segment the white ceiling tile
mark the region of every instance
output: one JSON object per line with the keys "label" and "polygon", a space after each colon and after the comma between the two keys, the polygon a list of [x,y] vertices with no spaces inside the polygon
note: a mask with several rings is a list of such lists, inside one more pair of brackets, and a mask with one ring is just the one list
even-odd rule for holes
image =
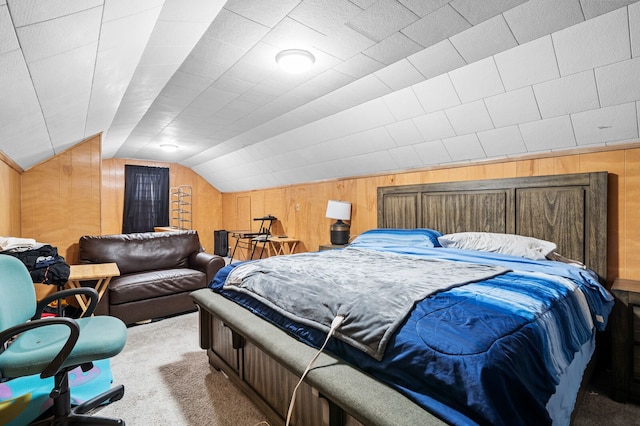
{"label": "white ceiling tile", "polygon": [[2,5],[4,6],[0,6],[0,56],[4,53],[12,51],[20,48],[8,9],[6,5]]}
{"label": "white ceiling tile", "polygon": [[640,2],[636,2],[628,7],[629,19],[630,35],[631,41],[632,57],[636,57],[640,56]]}
{"label": "white ceiling tile", "polygon": [[384,67],[385,64],[363,54],[357,54],[343,63],[336,65],[335,70],[345,74],[354,78],[360,78],[376,71]]}
{"label": "white ceiling tile", "polygon": [[401,4],[394,0],[379,0],[348,21],[347,25],[375,41],[381,41],[419,19],[418,16],[413,13]]}
{"label": "white ceiling tile", "polygon": [[399,148],[390,149],[387,151],[397,166],[402,169],[407,169],[419,167],[423,164],[415,150],[412,146],[397,147]]}
{"label": "white ceiling tile", "polygon": [[[237,62],[248,51],[245,49],[213,38],[203,37],[197,44],[191,52],[190,57],[208,61],[227,66],[231,66]],[[168,46],[154,46],[158,49],[164,49]]]}
{"label": "white ceiling tile", "polygon": [[109,22],[113,20],[120,19],[129,16],[135,15],[141,12],[149,11],[151,9],[162,8],[166,0],[140,0],[133,2],[129,0],[109,0],[105,2],[100,0],[100,3],[104,3],[103,19],[103,23]]}
{"label": "white ceiling tile", "polygon": [[225,4],[224,8],[232,11],[247,18],[272,28],[285,17],[287,13],[294,9],[300,2],[299,0],[280,0],[276,2],[257,2],[254,0],[230,0]]}
{"label": "white ceiling tile", "polygon": [[342,60],[347,60],[360,53],[364,50],[376,44],[376,41],[370,39],[358,32],[346,26],[341,26],[327,34],[322,39],[318,40],[314,46],[320,50],[338,58]]}
{"label": "white ceiling tile", "polygon": [[380,127],[349,135],[323,143],[319,148],[331,154],[334,158],[327,159],[327,161],[345,156],[349,157],[368,153],[382,151],[396,147],[394,141],[384,127]]}
{"label": "white ceiling tile", "polygon": [[41,103],[56,103],[59,98],[73,94],[79,96],[90,93],[91,85],[95,63],[97,43],[94,43],[51,57],[28,64],[35,88]]}
{"label": "white ceiling tile", "polygon": [[488,113],[484,103],[481,99],[477,101],[461,105],[446,109],[445,112],[457,136],[475,132],[482,131],[494,128],[494,126]]}
{"label": "white ceiling tile", "polygon": [[505,18],[508,24],[519,43],[522,44],[552,33],[566,27],[574,25],[585,20],[584,19],[579,0],[531,0],[523,4],[504,13]]}
{"label": "white ceiling tile", "polygon": [[629,28],[626,7],[590,20],[578,25],[560,31],[552,36],[561,75],[567,75],[624,60],[630,58]]}
{"label": "white ceiling tile", "polygon": [[639,100],[640,98],[640,80],[638,77],[640,74],[640,57],[599,68],[595,70],[596,80],[600,102],[602,107]]}
{"label": "white ceiling tile", "polygon": [[481,132],[478,132],[477,136],[487,156],[492,157],[519,154],[527,152],[520,130],[518,126],[510,126]]}
{"label": "white ceiling tile", "polygon": [[499,15],[494,18],[488,20],[450,37],[450,41],[458,52],[459,52],[468,64],[488,57],[505,50],[509,49],[518,45],[506,23],[502,15]]}
{"label": "white ceiling tile", "polygon": [[425,114],[425,112],[422,108],[414,91],[410,88],[406,88],[386,95],[382,98],[395,118],[395,119],[399,121]]}
{"label": "white ceiling tile", "polygon": [[590,19],[595,17],[612,11],[633,3],[638,1],[636,0],[581,0],[582,8],[586,19]]}
{"label": "white ceiling tile", "polygon": [[439,111],[418,117],[412,119],[417,128],[422,136],[422,140],[429,141],[455,136],[456,134],[449,121],[446,115],[443,111]]}
{"label": "white ceiling tile", "polygon": [[493,58],[490,57],[449,72],[450,77],[454,87],[461,101],[464,103],[491,96],[504,92],[505,90]]}
{"label": "white ceiling tile", "polygon": [[335,161],[338,170],[341,176],[351,176],[354,171],[359,175],[377,173],[384,171],[396,169],[398,167],[386,151],[369,153],[347,158],[339,159]]}
{"label": "white ceiling tile", "polygon": [[389,65],[397,61],[421,50],[423,47],[401,33],[394,33],[394,34],[375,45],[365,50],[363,53],[379,62]]}
{"label": "white ceiling tile", "polygon": [[548,151],[558,149],[572,147],[576,146],[575,137],[569,116],[558,117],[526,123],[519,125],[522,136],[528,151],[531,152]]}
{"label": "white ceiling tile", "polygon": [[238,47],[245,51],[250,49],[266,35],[270,28],[266,26],[225,9],[222,9],[216,17],[205,33],[203,38],[199,44],[206,39],[211,39]]}
{"label": "white ceiling tile", "polygon": [[187,54],[193,47],[201,37],[204,32],[208,27],[208,23],[181,22],[166,21],[159,20],[156,22],[152,36],[149,40],[148,46],[167,46],[178,45],[188,47]]}
{"label": "white ceiling tile", "polygon": [[409,119],[386,125],[385,127],[397,145],[400,146],[411,145],[423,142],[424,140],[413,121]]}
{"label": "white ceiling tile", "polygon": [[15,51],[0,55],[0,92],[2,94],[2,102],[0,102],[0,126],[8,125],[12,121],[38,114],[40,107],[28,70],[20,51]]}
{"label": "white ceiling tile", "polygon": [[425,112],[428,113],[444,109],[461,103],[448,75],[445,74],[417,84],[412,87],[422,106]]}
{"label": "white ceiling tile", "polygon": [[402,59],[376,72],[375,75],[393,90],[399,90],[407,87],[424,80],[424,76],[406,59]]}
{"label": "white ceiling tile", "polygon": [[540,119],[541,117],[532,88],[530,86],[523,88],[508,92],[484,99],[485,103],[494,124],[497,128],[518,124]]}
{"label": "white ceiling tile", "polygon": [[262,42],[269,44],[279,49],[309,49],[324,38],[323,34],[310,28],[287,17],[278,23],[262,40]]}
{"label": "white ceiling tile", "polygon": [[533,88],[542,117],[546,118],[598,108],[599,102],[594,73],[591,70],[536,85]]}
{"label": "white ceiling tile", "polygon": [[457,68],[466,65],[465,61],[459,53],[453,46],[449,40],[443,40],[443,41],[422,50],[412,55],[407,58],[419,71],[427,79],[438,76]]}
{"label": "white ceiling tile", "polygon": [[483,149],[480,143],[477,135],[475,133],[466,135],[443,139],[442,142],[453,161],[462,161],[486,158],[486,154]]}
{"label": "white ceiling tile", "polygon": [[410,25],[402,30],[404,34],[417,43],[424,47],[428,47],[437,43],[472,26],[454,9],[449,5],[445,5]]}
{"label": "white ceiling tile", "polygon": [[572,114],[571,117],[578,145],[583,145],[638,138],[638,128],[636,102],[630,102],[630,103],[599,109]]}
{"label": "white ceiling tile", "polygon": [[559,77],[559,73],[552,42],[550,35],[511,49],[507,51],[496,54],[494,58],[504,86],[507,91],[550,80]]}
{"label": "white ceiling tile", "polygon": [[297,21],[302,23],[323,33],[330,33],[348,22],[362,12],[362,8],[348,1],[340,0],[307,0],[300,3],[292,12],[289,16]]}
{"label": "white ceiling tile", "polygon": [[420,17],[422,17],[436,10],[441,7],[450,2],[450,0],[397,0],[401,3],[408,9]]}
{"label": "white ceiling tile", "polygon": [[11,0],[10,5],[12,17],[16,27],[20,27],[40,22],[52,20],[96,7],[102,8],[104,0],[19,0],[15,1]]}
{"label": "white ceiling tile", "polygon": [[416,152],[425,166],[443,164],[453,161],[451,157],[440,140],[436,141],[431,141],[413,145],[413,147]]}
{"label": "white ceiling tile", "polygon": [[221,10],[225,3],[225,0],[165,0],[164,6],[160,16],[160,20],[180,22],[205,23],[209,24]]}
{"label": "white ceiling tile", "polygon": [[18,28],[17,33],[27,63],[46,58],[97,42],[102,14],[102,7],[98,7],[84,11],[40,23]]}
{"label": "white ceiling tile", "polygon": [[528,0],[500,0],[482,1],[480,2],[476,0],[452,0],[450,3],[452,7],[456,9],[463,17],[473,25],[476,25],[490,18],[502,13],[527,1]]}

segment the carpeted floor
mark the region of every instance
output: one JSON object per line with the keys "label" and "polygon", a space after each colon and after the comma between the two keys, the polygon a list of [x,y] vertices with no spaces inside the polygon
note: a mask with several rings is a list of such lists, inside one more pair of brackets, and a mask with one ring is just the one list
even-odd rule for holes
{"label": "carpeted floor", "polygon": [[[129,328],[127,344],[123,352],[110,361],[115,384],[125,384],[125,395],[123,399],[101,409],[99,414],[123,418],[128,426],[183,426],[252,426],[265,425],[266,417],[222,374],[209,366],[206,354],[198,345],[198,314],[194,312]],[[607,395],[607,375],[600,375],[591,386],[590,390],[576,411],[574,426],[617,426],[640,425],[640,405],[615,403]]]}
{"label": "carpeted floor", "polygon": [[129,328],[127,345],[123,351],[111,360],[111,368],[115,384],[125,384],[125,398],[100,410],[100,415],[120,417],[130,426],[176,426],[180,425],[203,426],[221,426],[256,425],[267,418],[219,372],[209,366],[205,351],[198,347],[198,313],[187,314]]}

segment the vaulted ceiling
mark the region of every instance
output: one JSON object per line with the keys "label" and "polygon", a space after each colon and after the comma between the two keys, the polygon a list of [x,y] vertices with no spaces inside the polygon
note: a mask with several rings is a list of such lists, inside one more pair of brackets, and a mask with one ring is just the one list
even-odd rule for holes
{"label": "vaulted ceiling", "polygon": [[[639,143],[640,112],[640,1],[611,0],[227,0],[0,0],[0,149],[24,170],[99,132],[103,132],[103,158],[117,157],[181,163],[198,173],[223,192],[270,187],[335,178],[419,168],[618,143]],[[279,51],[298,47],[312,52],[316,59],[312,69],[302,74],[289,74],[279,69],[274,58]],[[166,143],[180,146],[176,152],[166,153],[159,146]]]}

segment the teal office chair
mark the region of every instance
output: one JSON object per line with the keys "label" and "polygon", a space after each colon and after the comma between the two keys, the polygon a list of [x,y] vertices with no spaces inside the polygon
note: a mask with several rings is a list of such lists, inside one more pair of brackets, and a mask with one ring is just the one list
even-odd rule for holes
{"label": "teal office chair", "polygon": [[121,399],[125,393],[122,385],[113,388],[92,399],[72,408],[68,372],[79,366],[85,371],[90,370],[93,361],[109,358],[119,353],[125,345],[127,333],[125,324],[117,318],[106,316],[83,317],[76,319],[64,317],[39,318],[45,307],[54,300],[80,293],[90,298],[90,303],[85,315],[91,315],[97,303],[97,292],[92,288],[65,290],[55,293],[37,303],[32,279],[26,267],[20,260],[8,255],[0,255],[0,380],[9,379],[37,374],[42,378],[54,376],[54,388],[49,396],[54,400],[51,418],[37,420],[36,424],[71,425],[125,425],[122,420],[87,415],[90,411],[103,404]]}

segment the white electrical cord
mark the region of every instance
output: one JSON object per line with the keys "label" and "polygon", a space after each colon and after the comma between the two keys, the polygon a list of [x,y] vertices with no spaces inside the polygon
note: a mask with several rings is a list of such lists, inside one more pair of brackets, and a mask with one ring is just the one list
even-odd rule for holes
{"label": "white electrical cord", "polygon": [[343,315],[337,315],[332,322],[330,330],[322,346],[315,355],[312,359],[307,366],[300,379],[295,387],[293,391],[288,410],[286,422],[286,426],[289,426],[295,402],[295,398],[298,388],[301,384],[315,362],[326,346],[330,338],[341,325],[345,318]]}

